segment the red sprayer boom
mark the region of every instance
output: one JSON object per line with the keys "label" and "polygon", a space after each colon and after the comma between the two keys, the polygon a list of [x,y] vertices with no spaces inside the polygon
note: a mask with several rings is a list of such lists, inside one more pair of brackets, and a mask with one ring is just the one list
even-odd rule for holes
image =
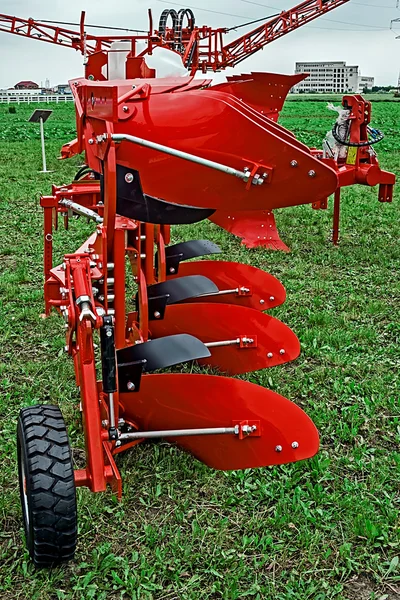
{"label": "red sprayer boom", "polygon": [[32,19],[26,19],[0,14],[0,31],[5,32],[76,49],[84,55],[85,73],[87,78],[92,77],[97,80],[112,79],[112,75],[108,71],[108,54],[113,51],[113,44],[124,41],[126,52],[126,70],[123,75],[127,78],[139,76],[149,76],[149,72],[144,72],[143,56],[152,52],[155,47],[163,47],[182,53],[184,65],[193,73],[197,70],[205,72],[209,70],[216,71],[234,66],[275,40],[346,3],[351,0],[306,0],[290,10],[284,11],[263,23],[253,30],[226,44],[224,40],[225,35],[234,28],[214,28],[207,26],[196,27],[194,13],[189,9],[167,9],[161,14],[158,30],[154,30],[151,11],[149,9],[149,30],[133,35],[101,36],[86,33],[85,23],[85,12],[81,16],[79,30],[75,31]]}

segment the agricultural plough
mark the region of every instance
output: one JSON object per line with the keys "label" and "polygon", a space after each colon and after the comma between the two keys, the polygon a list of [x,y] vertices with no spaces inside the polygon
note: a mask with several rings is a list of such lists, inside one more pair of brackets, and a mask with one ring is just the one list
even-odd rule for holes
{"label": "agricultural plough", "polygon": [[[86,447],[86,467],[74,470],[66,427],[58,407],[45,405],[23,408],[18,423],[19,479],[27,543],[35,565],[45,566],[73,558],[77,539],[76,487],[86,486],[93,492],[104,492],[108,484],[121,499],[122,483],[116,456],[151,438],[166,438],[213,468],[228,470],[278,465],[311,458],[319,449],[317,428],[301,409],[279,394],[242,380],[225,377],[280,365],[298,358],[300,343],[290,328],[266,312],[286,301],[283,285],[271,275],[252,266],[208,258],[221,250],[206,239],[171,244],[170,227],[210,219],[247,240],[250,245],[280,245],[271,209],[313,202],[314,209],[326,207],[328,196],[335,194],[334,243],[338,240],[340,188],[357,183],[379,186],[379,200],[391,201],[394,176],[381,170],[373,146],[383,135],[370,127],[371,105],[360,96],[346,96],[338,122],[321,150],[307,148],[276,121],[294,77],[257,73],[227,79],[227,83],[210,87],[210,80],[189,74],[161,77],[145,63],[151,53],[173,42],[174,58],[183,52],[184,64],[198,52],[201,36],[190,21],[186,29],[166,28],[166,14],[157,43],[148,35],[146,49],[136,53],[134,42],[124,56],[124,77],[113,79],[104,74],[113,47],[81,35],[82,51],[87,54],[86,77],[70,81],[75,100],[77,138],[62,148],[62,158],[84,153],[86,165],[70,185],[54,186],[51,195],[40,198],[44,216],[44,262],[46,315],[55,307],[65,321],[66,349],[73,360],[80,396]],[[53,237],[60,218],[67,222],[74,213],[93,221],[94,233],[56,267],[53,263]],[[195,361],[222,374],[170,372],[173,367]],[[196,69],[212,68],[198,57]],[[318,0],[320,11],[334,5]]]}

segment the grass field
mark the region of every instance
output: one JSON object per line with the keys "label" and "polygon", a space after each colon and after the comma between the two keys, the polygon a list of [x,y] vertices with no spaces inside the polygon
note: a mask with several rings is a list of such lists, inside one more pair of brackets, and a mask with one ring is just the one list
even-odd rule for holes
{"label": "grass field", "polygon": [[[50,193],[51,183],[69,182],[81,161],[57,162],[59,146],[74,137],[73,106],[54,106],[54,114],[46,125],[49,175],[36,173],[41,168],[38,126],[25,123],[32,108],[19,106],[15,115],[0,105],[0,403],[1,425],[0,452],[0,599],[60,600],[73,599],[192,600],[253,598],[257,600],[393,600],[400,597],[400,411],[399,407],[400,315],[400,203],[379,205],[376,190],[358,187],[344,191],[341,246],[335,249],[327,242],[333,211],[314,211],[308,206],[276,211],[281,238],[292,248],[291,254],[241,248],[239,242],[209,222],[174,230],[174,240],[206,237],[223,245],[222,259],[239,260],[267,270],[282,280],[288,293],[286,304],[272,312],[295,330],[303,346],[300,358],[289,365],[253,374],[247,379],[268,387],[295,401],[312,417],[321,434],[321,450],[313,460],[287,466],[227,473],[213,471],[167,443],[143,445],[118,460],[125,486],[121,504],[110,493],[95,495],[79,489],[79,543],[75,563],[49,571],[34,571],[25,550],[17,486],[15,428],[20,407],[43,402],[59,402],[67,422],[76,461],[81,464],[83,444],[72,363],[64,353],[63,321],[56,315],[43,320],[42,275],[42,221],[38,195]],[[321,102],[287,102],[281,122],[308,144],[319,146],[334,117]],[[400,174],[400,103],[376,103],[373,108],[374,124],[388,134],[380,146],[381,165]],[[58,256],[75,249],[92,227],[78,220],[67,235],[59,231],[55,248]]]}

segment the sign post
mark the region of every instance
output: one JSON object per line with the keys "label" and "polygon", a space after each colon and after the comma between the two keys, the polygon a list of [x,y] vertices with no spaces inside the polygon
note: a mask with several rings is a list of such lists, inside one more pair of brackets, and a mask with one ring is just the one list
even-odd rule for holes
{"label": "sign post", "polygon": [[47,173],[52,172],[47,170],[45,149],[44,130],[44,124],[53,112],[52,110],[44,109],[35,110],[29,119],[29,122],[35,123],[39,122],[40,126],[41,145],[42,151],[42,156],[43,168],[42,173]]}

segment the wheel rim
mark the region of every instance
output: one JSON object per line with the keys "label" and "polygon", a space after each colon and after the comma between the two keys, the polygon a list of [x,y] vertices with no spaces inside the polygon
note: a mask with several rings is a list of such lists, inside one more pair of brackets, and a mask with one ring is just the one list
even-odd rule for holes
{"label": "wheel rim", "polygon": [[27,485],[26,472],[25,461],[26,460],[22,459],[21,464],[21,487],[22,507],[27,527],[29,527],[29,511],[28,506]]}

